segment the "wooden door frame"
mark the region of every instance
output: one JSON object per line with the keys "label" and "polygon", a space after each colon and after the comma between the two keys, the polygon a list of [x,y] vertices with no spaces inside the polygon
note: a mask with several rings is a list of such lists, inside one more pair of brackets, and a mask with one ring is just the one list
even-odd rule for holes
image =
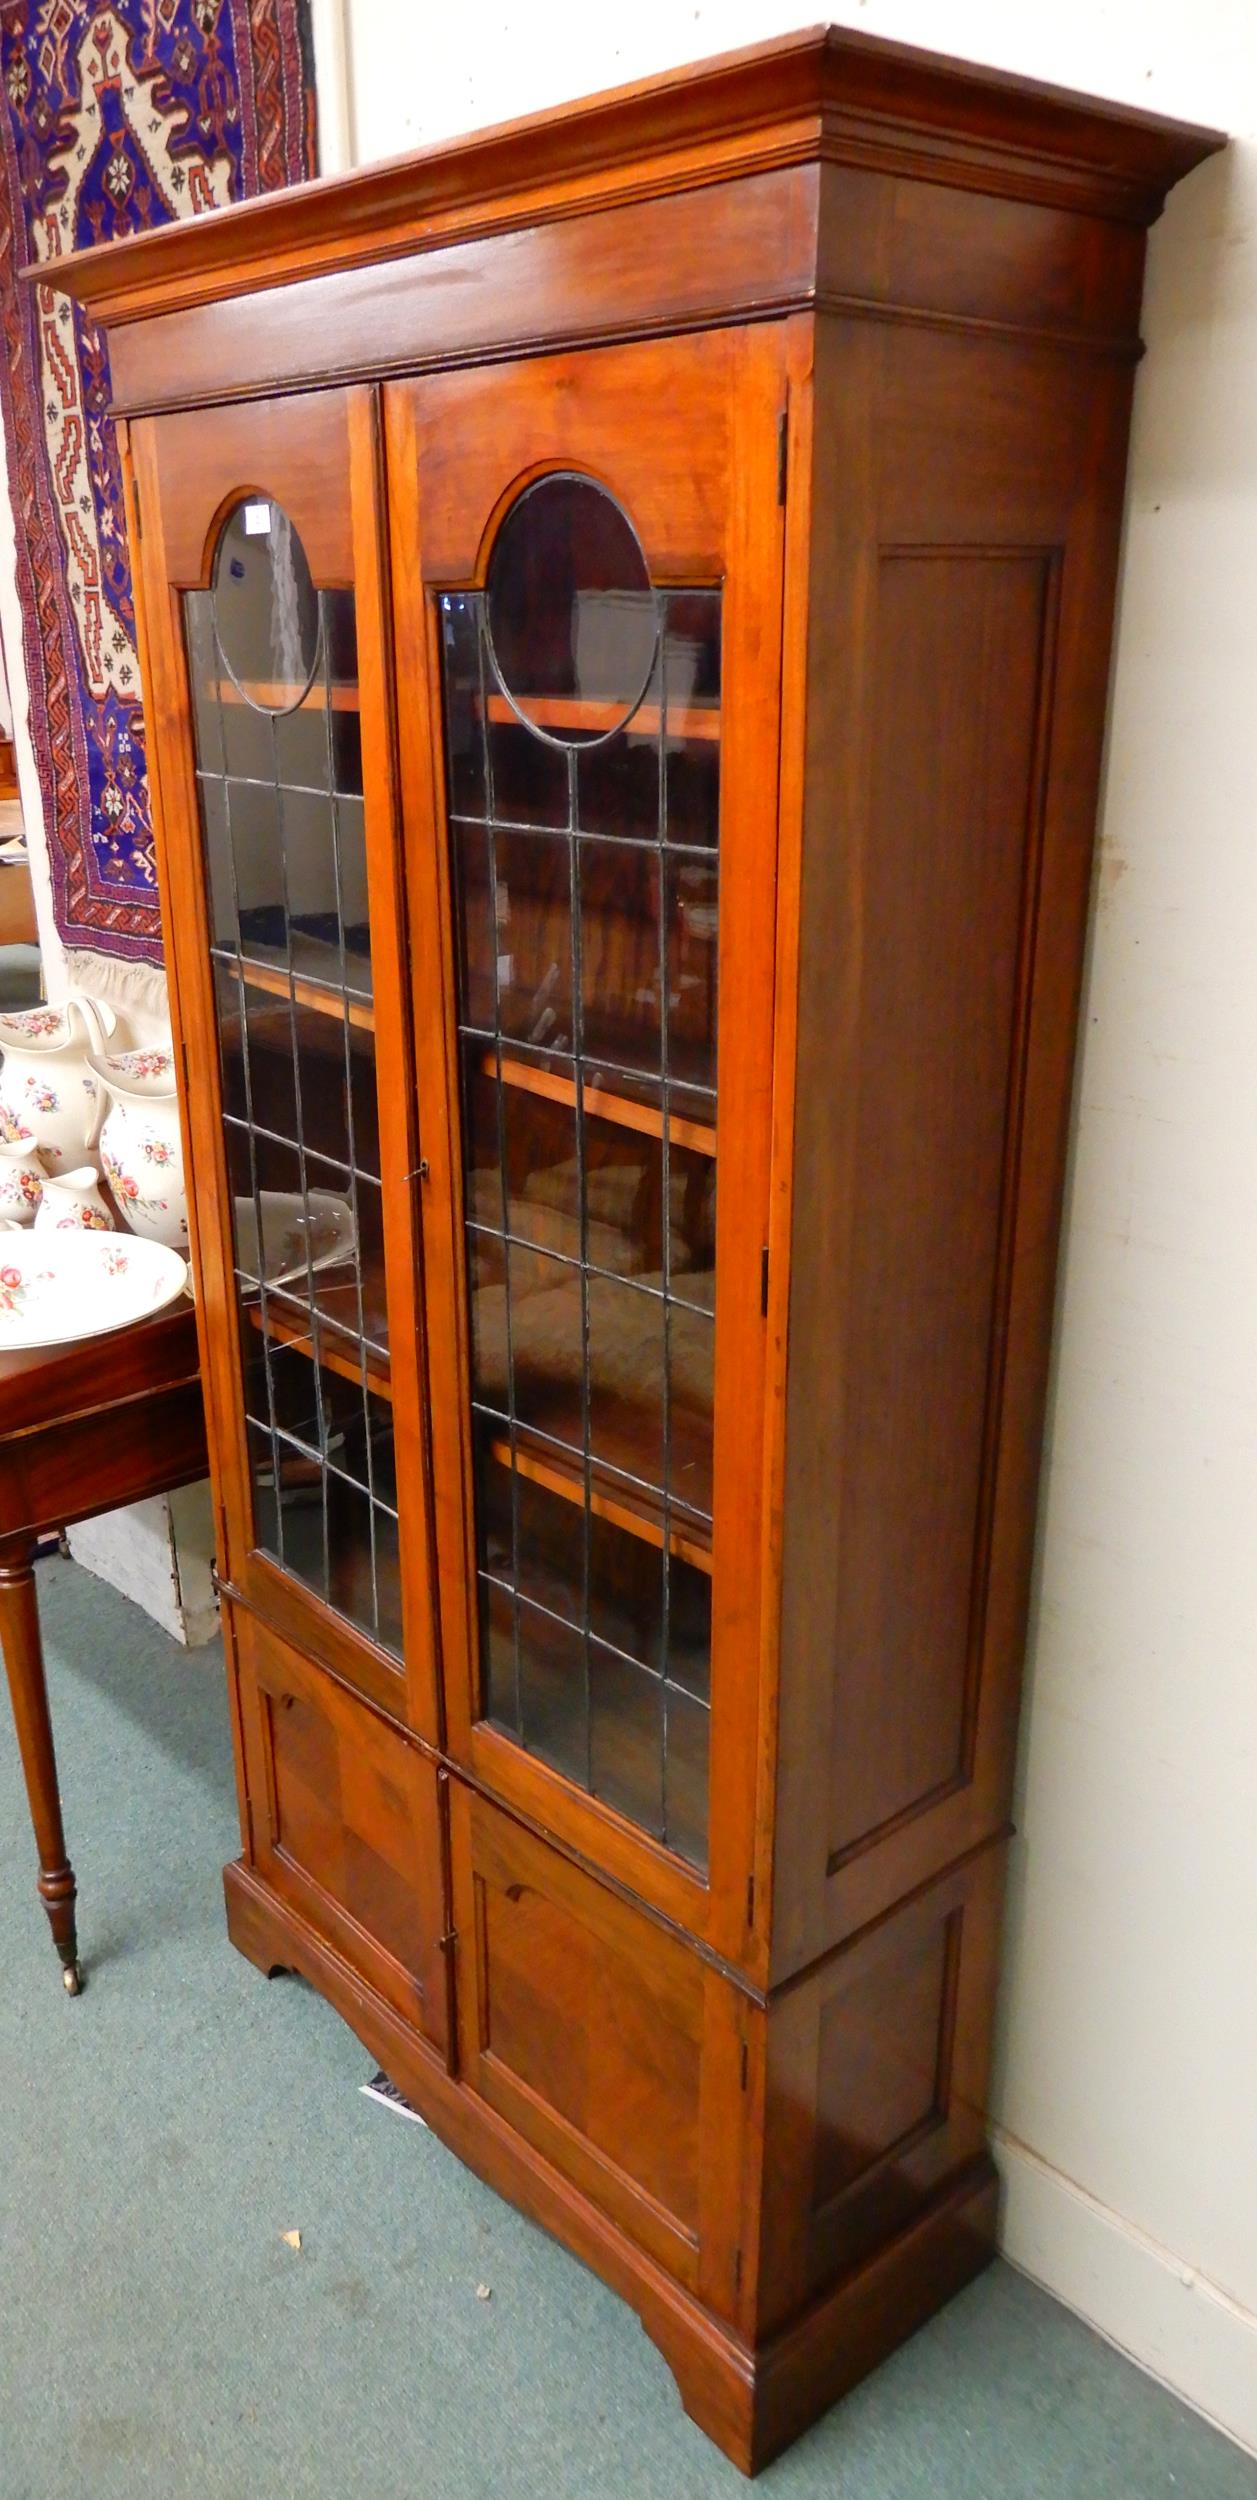
{"label": "wooden door frame", "polygon": [[[151,713],[149,747],[162,761],[152,789],[159,871],[168,931],[179,935],[168,951],[188,1174],[202,1363],[210,1418],[221,1575],[284,1634],[434,1746],[441,1730],[433,1631],[417,1242],[411,1187],[418,1159],[409,1078],[410,1040],[391,691],[391,646],[377,397],[367,385],[222,410],[135,421],[129,430],[133,535]],[[355,595],[381,1147],[382,1191],[395,1438],[397,1443],[405,1658],[399,1661],[257,1550],[253,1541],[207,899],[196,788],[193,716],[182,629],[181,593],[206,583],[221,520],[242,492],[282,492],[291,505],[310,497],[310,568],[318,586],[350,585]],[[196,478],[194,520],[179,520],[171,472]],[[344,506],[326,491],[343,461]]]}
{"label": "wooden door frame", "polygon": [[[383,386],[397,665],[403,834],[411,905],[413,1009],[425,1184],[422,1211],[433,1443],[433,1501],[448,1751],[472,1778],[756,1979],[767,1971],[771,1787],[760,1720],[761,1579],[764,1557],[764,1424],[768,1395],[768,1330],[762,1304],[762,1250],[769,1240],[775,961],[775,898],[784,543],[779,467],[789,344],[799,325],[781,321],[729,331],[577,351]],[[597,394],[628,367],[642,385],[637,404],[659,406],[659,390],[726,392],[727,472],[717,522],[720,543],[687,549],[693,577],[723,586],[720,997],[739,1002],[722,1027],[718,1105],[717,1381],[717,1401],[709,1882],[631,1823],[475,1717],[477,1637],[452,896],[447,843],[437,591],[481,580],[492,528],[524,483],[550,468],[578,466],[617,490],[652,554],[632,473],[648,478],[650,428],[629,448],[617,445]],[[467,525],[425,467],[424,415],[447,468],[470,446],[484,497]],[[492,429],[510,392],[537,400],[539,418],[517,437],[525,459],[498,459]],[[666,488],[654,488],[663,529],[671,525]],[[480,410],[489,432],[488,454],[476,428]],[[693,529],[704,527],[697,485]]]}

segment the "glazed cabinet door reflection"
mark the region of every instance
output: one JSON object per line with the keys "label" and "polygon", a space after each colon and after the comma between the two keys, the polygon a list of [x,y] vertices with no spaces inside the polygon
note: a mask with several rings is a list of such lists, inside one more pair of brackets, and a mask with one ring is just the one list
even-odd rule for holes
{"label": "glazed cabinet door reflection", "polygon": [[[377,457],[370,395],[347,393],[136,428],[151,638],[160,649],[158,679],[184,730],[164,751],[186,757],[186,781],[166,759],[162,794],[181,1013],[189,1048],[189,1098],[213,1389],[227,1463],[227,1574],[261,1609],[394,1713],[435,1734],[430,1665],[408,1176],[417,1164],[407,1060],[378,561]],[[191,944],[184,914],[201,922]]]}
{"label": "glazed cabinet door reflection", "polygon": [[738,1951],[744,1938],[753,1753],[766,1120],[771,1034],[780,525],[773,468],[783,384],[773,333],[619,350],[399,387],[390,400],[390,470],[403,683],[429,686],[427,725],[411,717],[412,876],[436,869],[417,922],[449,931],[447,962],[422,961],[423,995],[444,991],[448,1014],[419,1070],[423,1101],[448,1104],[448,1184],[428,1188],[427,1279],[454,1322],[430,1328],[443,1532],[464,1562],[473,1604],[445,1611],[452,1742],[500,1794],[544,1813],[688,1923]]}

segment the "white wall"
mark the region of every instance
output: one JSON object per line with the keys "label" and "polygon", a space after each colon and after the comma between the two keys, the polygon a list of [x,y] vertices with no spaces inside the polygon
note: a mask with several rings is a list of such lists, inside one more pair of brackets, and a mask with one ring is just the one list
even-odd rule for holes
{"label": "white wall", "polygon": [[[1066,1249],[1012,1907],[1000,2089],[1009,2253],[1257,2450],[1257,956],[1257,127],[1257,9],[1250,0],[846,0],[856,26],[1227,128],[1247,141],[1178,191],[1152,240],[1098,889]],[[450,13],[345,0],[348,150],[361,161],[803,23],[801,0],[640,0],[627,12],[466,0]]]}

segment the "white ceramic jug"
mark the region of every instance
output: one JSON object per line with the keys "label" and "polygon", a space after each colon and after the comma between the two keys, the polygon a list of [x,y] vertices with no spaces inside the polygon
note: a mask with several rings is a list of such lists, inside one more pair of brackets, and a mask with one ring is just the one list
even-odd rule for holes
{"label": "white ceramic jug", "polygon": [[111,1007],[73,992],[59,1008],[48,1005],[0,1017],[0,1140],[37,1147],[51,1171],[78,1164],[96,1143],[104,1103],[88,1060],[90,1051],[102,1052],[117,1021]]}
{"label": "white ceramic jug", "polygon": [[187,1206],[172,1046],[161,1042],[122,1052],[92,1054],[89,1064],[112,1101],[99,1139],[103,1168],[128,1227],[135,1233],[178,1249],[186,1247],[188,1236]]}
{"label": "white ceramic jug", "polygon": [[30,1224],[34,1220],[48,1176],[46,1168],[37,1150],[32,1146],[17,1142],[0,1142],[0,1218],[11,1222],[18,1227]]}
{"label": "white ceramic jug", "polygon": [[35,1231],[40,1232],[54,1230],[116,1230],[115,1219],[102,1194],[96,1169],[91,1164],[46,1178],[40,1204],[35,1217]]}

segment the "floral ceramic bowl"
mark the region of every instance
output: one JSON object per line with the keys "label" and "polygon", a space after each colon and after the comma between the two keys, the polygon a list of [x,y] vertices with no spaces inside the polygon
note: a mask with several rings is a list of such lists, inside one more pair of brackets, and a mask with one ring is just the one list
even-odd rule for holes
{"label": "floral ceramic bowl", "polygon": [[67,1343],[116,1330],[163,1309],[177,1299],[187,1284],[187,1263],[172,1249],[148,1240],[82,1230],[48,1233],[6,1230],[0,1233],[0,1351],[16,1351]]}

